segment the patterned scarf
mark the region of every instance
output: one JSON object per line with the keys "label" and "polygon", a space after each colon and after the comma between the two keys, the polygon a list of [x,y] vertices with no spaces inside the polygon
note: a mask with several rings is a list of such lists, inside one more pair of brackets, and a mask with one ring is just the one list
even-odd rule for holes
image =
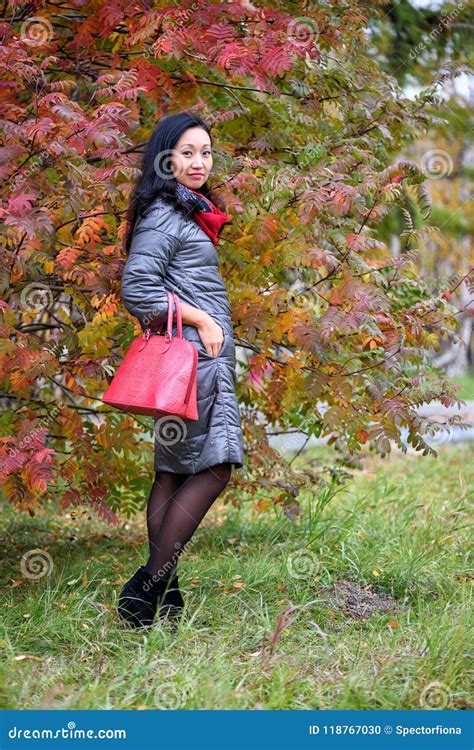
{"label": "patterned scarf", "polygon": [[187,187],[181,183],[177,182],[176,194],[182,204],[191,211],[192,217],[198,224],[208,235],[215,245],[218,241],[218,235],[222,225],[232,219],[231,216],[223,212],[211,201],[203,195]]}

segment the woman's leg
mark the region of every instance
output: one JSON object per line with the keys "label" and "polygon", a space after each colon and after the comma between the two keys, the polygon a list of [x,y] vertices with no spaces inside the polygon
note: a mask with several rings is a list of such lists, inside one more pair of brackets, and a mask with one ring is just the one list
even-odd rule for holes
{"label": "woman's leg", "polygon": [[[149,535],[151,530],[150,555],[145,567],[151,575],[165,576],[176,567],[178,557],[184,549],[184,545],[190,540],[201,521],[215,500],[222,492],[230,479],[232,463],[221,463],[191,475],[173,475],[180,477],[180,486],[171,485],[169,479],[165,479],[165,489],[157,491],[157,500],[151,505],[156,506],[155,513],[150,514]],[[168,501],[161,499],[168,495]]]}
{"label": "woman's leg", "polygon": [[148,500],[146,513],[149,547],[150,556],[155,546],[157,538],[165,515],[174,495],[182,483],[189,475],[163,471],[156,471],[154,481],[151,488]]}

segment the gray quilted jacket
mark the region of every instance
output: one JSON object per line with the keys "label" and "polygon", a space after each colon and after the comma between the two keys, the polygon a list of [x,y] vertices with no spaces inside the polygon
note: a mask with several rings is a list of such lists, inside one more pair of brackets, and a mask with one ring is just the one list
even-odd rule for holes
{"label": "gray quilted jacket", "polygon": [[[156,198],[146,216],[138,219],[135,225],[129,255],[125,264],[121,282],[121,293],[124,304],[128,311],[139,320],[142,329],[164,323],[162,335],[166,329],[167,299],[165,289],[175,292],[181,300],[207,312],[223,328],[224,340],[218,356],[208,355],[195,326],[183,323],[183,337],[193,342],[198,351],[197,392],[199,420],[195,421],[170,416],[154,418],[155,445],[154,466],[156,471],[162,470],[188,474],[192,474],[219,463],[230,462],[239,468],[245,465],[240,411],[235,391],[236,365],[234,336],[227,290],[219,269],[216,248],[206,232],[190,217],[186,217],[161,198]],[[177,333],[174,321],[173,336]]]}

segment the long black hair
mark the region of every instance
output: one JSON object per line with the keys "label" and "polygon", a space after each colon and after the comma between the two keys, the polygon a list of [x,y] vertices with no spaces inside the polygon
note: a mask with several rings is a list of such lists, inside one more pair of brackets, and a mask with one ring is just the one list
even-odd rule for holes
{"label": "long black hair", "polygon": [[[182,135],[188,128],[201,127],[207,132],[212,142],[210,126],[197,115],[184,111],[165,117],[153,131],[143,153],[141,168],[142,173],[135,186],[129,205],[127,213],[127,227],[124,245],[127,256],[130,249],[134,227],[138,218],[145,215],[153,202],[158,196],[172,205],[180,212],[189,216],[189,208],[184,207],[176,195],[176,189],[177,181],[173,174],[171,166],[171,152]],[[207,181],[195,192],[199,192],[209,199],[219,208],[224,209],[221,200],[212,193]]]}

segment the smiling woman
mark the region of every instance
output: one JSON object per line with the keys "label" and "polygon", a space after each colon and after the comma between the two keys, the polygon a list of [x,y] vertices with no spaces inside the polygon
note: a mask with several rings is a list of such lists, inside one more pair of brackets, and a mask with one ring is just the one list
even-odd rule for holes
{"label": "smiling woman", "polygon": [[184,132],[176,144],[173,154],[173,170],[176,178],[182,184],[192,189],[196,189],[202,186],[207,180],[211,171],[213,162],[210,138],[208,133],[200,127],[193,127]]}
{"label": "smiling woman", "polygon": [[[166,321],[168,309],[167,290],[176,293],[181,302],[183,337],[193,342],[198,351],[197,388],[198,421],[190,421],[169,417],[155,418],[155,478],[148,501],[147,514],[150,553],[146,566],[141,566],[123,588],[119,602],[119,615],[134,627],[151,626],[159,601],[163,605],[159,613],[179,612],[183,605],[176,573],[177,559],[211,505],[225,487],[230,478],[232,465],[240,469],[245,464],[240,411],[235,391],[236,361],[231,313],[226,287],[220,272],[216,248],[220,228],[232,218],[220,209],[207,184],[212,165],[210,130],[201,119],[187,113],[179,113],[165,119],[154,131],[144,153],[141,178],[136,187],[129,213],[129,229],[125,244],[128,255],[122,275],[121,290],[125,308],[140,321],[142,329],[161,327]],[[174,321],[171,335],[176,336],[178,327]]]}

